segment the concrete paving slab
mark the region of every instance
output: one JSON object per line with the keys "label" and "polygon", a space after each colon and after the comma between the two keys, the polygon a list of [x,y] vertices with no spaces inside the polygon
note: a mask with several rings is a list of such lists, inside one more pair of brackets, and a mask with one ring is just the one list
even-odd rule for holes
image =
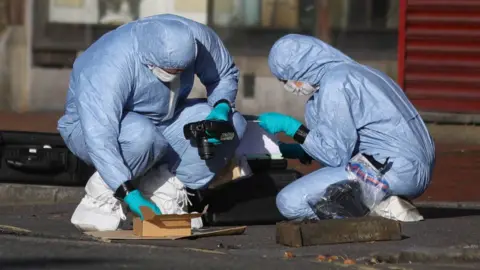
{"label": "concrete paving slab", "polygon": [[80,187],[45,186],[41,185],[34,185],[12,184],[0,184],[0,205],[8,205],[12,206],[17,205],[52,204],[63,203],[77,203],[81,200],[85,193],[84,188]]}

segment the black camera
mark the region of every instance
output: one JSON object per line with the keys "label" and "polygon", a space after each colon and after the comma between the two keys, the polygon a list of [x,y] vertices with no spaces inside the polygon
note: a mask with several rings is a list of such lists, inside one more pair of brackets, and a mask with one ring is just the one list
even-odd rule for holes
{"label": "black camera", "polygon": [[184,135],[187,140],[195,140],[199,155],[202,160],[208,160],[213,158],[214,156],[215,145],[207,141],[209,137],[217,139],[221,141],[226,141],[233,140],[235,133],[234,129],[230,122],[224,121],[220,121],[202,120],[204,121],[195,122],[184,125]]}

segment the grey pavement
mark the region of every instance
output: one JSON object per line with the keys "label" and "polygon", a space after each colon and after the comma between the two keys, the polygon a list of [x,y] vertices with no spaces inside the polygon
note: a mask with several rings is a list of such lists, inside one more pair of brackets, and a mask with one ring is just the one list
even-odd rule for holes
{"label": "grey pavement", "polygon": [[70,187],[58,186],[36,185],[13,184],[5,183],[0,183],[0,206],[13,205],[11,206],[24,205],[49,204],[66,203],[72,203],[80,201],[83,196],[84,196],[85,192],[83,187]]}
{"label": "grey pavement", "polygon": [[[345,265],[339,264],[317,262],[315,258],[319,255],[334,255],[355,259],[359,264],[347,267],[355,269],[480,269],[480,211],[476,209],[454,209],[427,207],[420,208],[427,220],[423,222],[403,224],[404,240],[398,241],[331,245],[296,248],[284,247],[275,243],[275,226],[249,226],[244,235],[206,238],[194,240],[158,241],[118,241],[111,243],[103,243],[82,235],[68,221],[76,204],[56,204],[32,206],[0,206],[0,269],[53,269],[66,267],[81,269],[87,268],[96,269],[138,268],[185,269],[197,268],[204,269],[255,269],[259,268],[300,269],[345,269]],[[291,252],[296,256],[288,260],[283,257],[286,250]]]}
{"label": "grey pavement", "polygon": [[104,243],[27,237],[0,236],[2,243],[0,263],[0,269],[121,269],[125,268],[132,269],[312,269],[327,270],[350,269],[366,270],[383,269],[399,270],[416,269],[432,270],[463,269],[478,269],[480,264],[434,263],[429,265],[413,263],[409,263],[394,265],[385,264],[369,265],[351,265],[347,266],[340,263],[332,263],[318,262],[313,259],[279,259],[257,256],[247,258],[237,255],[205,252],[185,249],[172,249],[154,246],[138,246],[122,244],[108,244]]}

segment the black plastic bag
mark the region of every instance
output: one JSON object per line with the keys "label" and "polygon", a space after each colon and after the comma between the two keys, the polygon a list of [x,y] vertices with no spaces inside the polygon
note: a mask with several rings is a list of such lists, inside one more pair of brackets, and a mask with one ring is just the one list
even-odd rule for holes
{"label": "black plastic bag", "polygon": [[331,185],[327,188],[325,193],[319,201],[314,202],[310,202],[311,208],[320,220],[360,217],[366,216],[370,210],[363,202],[361,187],[359,183],[355,181],[346,180]]}

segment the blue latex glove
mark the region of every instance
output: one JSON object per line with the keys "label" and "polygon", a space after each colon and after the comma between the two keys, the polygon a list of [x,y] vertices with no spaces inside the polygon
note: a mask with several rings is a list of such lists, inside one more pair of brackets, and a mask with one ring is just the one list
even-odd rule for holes
{"label": "blue latex glove", "polygon": [[[221,121],[228,121],[229,117],[229,114],[231,110],[230,106],[225,102],[223,102],[216,105],[207,117],[206,120]],[[216,145],[221,144],[221,141],[216,138],[209,138],[208,141],[209,142]],[[208,132],[207,135],[209,135]]]}
{"label": "blue latex glove", "polygon": [[148,200],[143,197],[139,190],[135,190],[131,192],[124,198],[124,201],[128,206],[131,211],[137,215],[143,220],[144,218],[140,210],[140,207],[145,206],[145,207],[149,207],[154,213],[158,215],[162,214],[160,210],[155,204]]}
{"label": "blue latex glove", "polygon": [[312,160],[312,159],[303,149],[300,145],[301,144],[296,144],[280,143],[279,146],[281,152],[283,157],[287,159],[299,159],[299,161],[303,164],[311,164]]}
{"label": "blue latex glove", "polygon": [[293,137],[298,129],[302,124],[301,122],[297,120],[290,116],[274,112],[269,112],[261,114],[258,118],[259,125],[269,133],[274,134],[282,132],[291,137]]}

